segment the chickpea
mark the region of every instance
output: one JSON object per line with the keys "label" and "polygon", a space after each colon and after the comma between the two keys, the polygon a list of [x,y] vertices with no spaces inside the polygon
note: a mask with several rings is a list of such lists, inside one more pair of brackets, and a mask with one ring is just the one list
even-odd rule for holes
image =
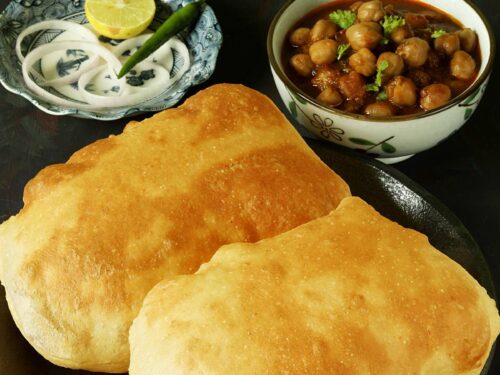
{"label": "chickpea", "polygon": [[420,104],[421,108],[427,111],[439,107],[443,105],[450,99],[451,95],[450,89],[447,85],[443,84],[432,84],[425,87],[420,91]]}
{"label": "chickpea", "polygon": [[364,22],[364,24],[365,24],[369,27],[375,31],[379,33],[382,33],[382,28],[380,24],[376,22]]}
{"label": "chickpea", "polygon": [[341,104],[343,100],[341,95],[335,88],[331,87],[327,87],[318,95],[316,99],[321,103],[335,107]]}
{"label": "chickpea", "polygon": [[474,77],[475,73],[476,64],[473,58],[465,51],[460,50],[455,52],[450,62],[450,66],[451,74],[455,77],[462,80],[466,80],[470,79]]}
{"label": "chickpea", "polygon": [[471,29],[469,28],[465,28],[457,32],[458,36],[460,40],[461,49],[469,53],[472,52],[475,48],[477,44],[477,36],[475,32]]}
{"label": "chickpea", "polygon": [[378,0],[374,0],[365,2],[360,5],[357,11],[357,17],[359,21],[363,22],[367,22],[371,21],[376,22],[380,21],[384,16],[385,14],[383,6],[382,1]]}
{"label": "chickpea", "polygon": [[395,52],[402,57],[405,64],[411,67],[419,67],[423,65],[426,61],[428,56],[429,50],[429,44],[424,40],[417,37],[413,37],[404,40],[398,47]]}
{"label": "chickpea", "polygon": [[354,12],[357,12],[359,8],[364,2],[362,1],[357,1],[355,2],[349,6],[349,9]]}
{"label": "chickpea", "polygon": [[364,114],[373,117],[386,117],[393,116],[394,114],[394,110],[391,104],[387,102],[376,102],[370,104],[366,106],[364,110]]}
{"label": "chickpea", "polygon": [[397,76],[390,81],[386,87],[386,91],[389,101],[394,104],[398,106],[413,106],[417,100],[417,96],[416,87],[412,80],[403,76]]}
{"label": "chickpea", "polygon": [[315,23],[313,27],[310,31],[310,41],[315,42],[319,40],[331,38],[335,36],[337,30],[336,26],[333,22],[324,19],[320,19]]}
{"label": "chickpea", "polygon": [[331,39],[324,39],[313,43],[309,49],[309,54],[311,59],[313,63],[317,65],[324,64],[328,64],[336,60],[337,53],[337,42]]}
{"label": "chickpea", "polygon": [[296,47],[303,46],[309,43],[310,33],[310,29],[305,27],[302,27],[297,29],[292,32],[289,38],[289,41],[291,45]]}
{"label": "chickpea", "polygon": [[460,40],[457,34],[451,33],[453,34],[446,34],[439,37],[434,40],[434,47],[436,51],[444,52],[446,55],[451,56],[458,50],[460,49]]}
{"label": "chickpea", "polygon": [[368,48],[363,48],[358,51],[350,56],[348,61],[349,65],[352,69],[358,73],[364,75],[362,76],[368,77],[372,75],[376,72],[376,57]]}
{"label": "chickpea", "polygon": [[314,65],[309,55],[305,54],[296,54],[290,59],[290,63],[293,68],[296,72],[298,74],[301,76],[306,77],[310,77],[312,74],[312,70],[313,72]]}
{"label": "chickpea", "polygon": [[396,28],[389,34],[390,38],[394,43],[399,45],[400,44],[406,39],[411,37],[412,35],[411,29],[406,26],[401,26]]}
{"label": "chickpea", "polygon": [[349,27],[346,31],[346,36],[349,43],[354,50],[359,50],[363,48],[371,49],[377,46],[382,39],[380,25],[372,22],[362,22],[353,25]]}
{"label": "chickpea", "polygon": [[387,61],[388,66],[383,72],[382,78],[384,82],[395,76],[401,75],[404,69],[404,62],[400,56],[392,52],[385,52],[380,54],[377,61],[377,66],[379,66],[383,61]]}

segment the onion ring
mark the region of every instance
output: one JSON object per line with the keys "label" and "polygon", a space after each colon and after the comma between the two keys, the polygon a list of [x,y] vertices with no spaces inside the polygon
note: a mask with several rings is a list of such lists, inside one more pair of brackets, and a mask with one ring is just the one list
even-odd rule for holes
{"label": "onion ring", "polygon": [[[40,46],[29,52],[22,64],[22,71],[23,77],[28,87],[38,95],[44,99],[48,100],[55,104],[72,107],[79,109],[85,109],[90,110],[96,107],[95,105],[91,105],[75,102],[62,98],[50,93],[31,79],[29,69],[37,61],[44,55],[58,50],[71,48],[74,47],[74,42],[68,41],[60,41]],[[116,77],[116,72],[120,70],[122,64],[110,51],[101,45],[85,41],[80,41],[82,48],[89,50],[102,57],[110,66]],[[122,82],[120,92],[123,88],[124,79],[123,78],[117,82]],[[103,107],[102,105],[98,105],[98,107]]]}
{"label": "onion ring", "polygon": [[[22,31],[17,38],[15,47],[16,53],[22,64],[25,58],[22,54],[21,47],[22,42],[26,36],[35,32],[50,29],[55,29],[73,32],[82,37],[82,40],[87,40],[93,42],[98,43],[98,38],[92,31],[79,24],[67,21],[59,20],[47,20],[32,25]],[[82,73],[91,69],[98,65],[98,56],[95,55],[90,58],[85,67],[78,71],[70,73],[69,75],[56,79],[48,81],[43,78],[39,73],[34,70],[30,71],[37,79],[40,83],[38,84],[45,86],[51,86],[67,84],[75,81]]]}
{"label": "onion ring", "polygon": [[[78,87],[84,98],[90,105],[99,105],[110,108],[133,105],[139,102],[142,102],[148,100],[161,93],[165,90],[165,82],[169,83],[170,79],[170,76],[167,70],[161,65],[144,61],[136,66],[142,70],[147,69],[153,69],[160,73],[163,77],[158,77],[157,82],[159,82],[144,88],[140,88],[138,92],[130,93],[120,96],[106,96],[93,94],[86,90],[86,87],[93,77],[107,67],[103,66],[98,67],[86,73],[82,74],[78,82]],[[123,77],[120,81],[124,79]]]}
{"label": "onion ring", "polygon": [[16,53],[20,61],[23,62],[25,57],[22,55],[21,48],[21,44],[25,37],[30,34],[39,31],[49,29],[63,30],[68,31],[72,31],[81,36],[83,40],[87,40],[92,41],[97,43],[98,39],[96,35],[90,30],[83,26],[79,24],[67,21],[59,20],[49,20],[45,21],[42,21],[32,25],[23,30],[19,35],[16,41],[16,48],[15,46]]}
{"label": "onion ring", "polygon": [[[186,45],[175,36],[168,41],[155,52],[167,58],[167,68],[163,65],[154,61],[154,54],[136,66],[141,70],[152,69],[158,74],[153,81],[145,87],[136,87],[133,91],[124,78],[116,81],[119,88],[116,95],[107,96],[90,93],[86,88],[95,76],[105,69],[109,69],[115,77],[122,65],[119,59],[125,51],[141,45],[154,34],[150,33],[141,35],[122,42],[110,50],[99,43],[97,36],[90,30],[79,24],[67,21],[55,20],[48,20],[30,26],[21,32],[16,42],[16,53],[22,64],[22,74],[28,88],[43,99],[54,104],[70,108],[89,110],[94,110],[102,108],[111,108],[135,105],[155,97],[173,85],[190,68],[190,56]],[[46,80],[42,75],[33,69],[34,64],[48,54],[65,49],[74,49],[77,42],[78,48],[87,52],[91,57],[83,67],[63,77],[50,80]],[[56,29],[71,32],[80,36],[81,40],[67,40],[55,41],[39,46],[23,56],[21,50],[21,43],[27,35],[46,29]],[[65,85],[76,81],[82,101],[73,101],[53,94],[43,87],[53,87],[57,89]],[[183,59],[182,64],[172,77],[169,71],[175,69],[174,50]],[[105,62],[105,66],[99,63],[101,57]]]}

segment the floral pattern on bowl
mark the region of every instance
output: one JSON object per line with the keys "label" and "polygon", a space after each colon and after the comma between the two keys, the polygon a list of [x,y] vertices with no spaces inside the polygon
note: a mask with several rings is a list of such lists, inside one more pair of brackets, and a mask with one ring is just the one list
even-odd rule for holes
{"label": "floral pattern on bowl", "polygon": [[[191,67],[176,83],[169,87],[159,95],[133,107],[125,107],[101,109],[93,111],[62,107],[48,102],[33,93],[27,88],[22,76],[21,65],[15,53],[15,45],[17,37],[27,26],[48,19],[58,19],[74,21],[83,24],[88,22],[84,16],[84,0],[13,0],[0,15],[0,48],[3,52],[0,56],[0,81],[7,90],[24,97],[40,109],[48,113],[56,115],[66,115],[103,120],[112,120],[147,112],[156,112],[173,106],[180,101],[190,87],[204,82],[211,76],[215,68],[217,57],[222,44],[222,35],[220,26],[210,5],[205,7],[197,22],[189,32],[183,32],[180,36],[188,48],[191,61]],[[157,0],[157,12],[153,21],[149,28],[153,31],[157,29],[170,13],[192,1],[172,0]],[[48,31],[41,33],[34,33],[26,38],[30,50],[39,45],[35,42],[42,39],[49,41],[56,37],[57,33]],[[112,44],[116,41],[100,37],[100,40]]]}

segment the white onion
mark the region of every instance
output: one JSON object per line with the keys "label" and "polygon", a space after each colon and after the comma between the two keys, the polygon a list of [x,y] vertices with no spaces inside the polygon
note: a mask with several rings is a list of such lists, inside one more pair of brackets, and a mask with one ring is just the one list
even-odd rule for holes
{"label": "white onion", "polygon": [[92,105],[108,107],[108,108],[133,105],[137,103],[142,102],[162,93],[165,88],[165,83],[169,83],[170,79],[168,71],[161,65],[148,62],[142,62],[137,65],[138,70],[153,69],[159,74],[158,79],[154,81],[154,84],[144,88],[138,88],[138,91],[133,93],[127,92],[120,96],[106,96],[93,94],[86,90],[87,85],[95,75],[107,67],[103,66],[94,69],[86,73],[82,74],[78,82],[78,87],[86,101]]}
{"label": "white onion", "polygon": [[[80,36],[83,40],[87,40],[93,42],[98,43],[98,38],[92,31],[79,24],[67,21],[59,20],[47,20],[32,25],[22,31],[17,38],[15,50],[20,61],[23,62],[25,58],[22,54],[21,47],[22,42],[26,36],[35,32],[50,29],[69,31]],[[48,81],[45,81],[42,76],[33,70],[29,71],[41,82],[39,83],[45,86],[50,86],[66,84],[73,82],[78,79],[80,74],[97,66],[98,62],[98,56],[91,56],[85,67],[64,77]]]}
{"label": "white onion", "polygon": [[99,64],[99,56],[94,54],[88,60],[87,64],[79,69],[63,77],[55,79],[50,80],[46,80],[37,72],[33,69],[30,70],[30,73],[34,75],[39,81],[39,86],[44,86],[55,87],[69,84],[77,81],[80,76],[84,73],[92,69],[96,68]]}
{"label": "white onion", "polygon": [[92,42],[98,43],[98,39],[96,35],[90,30],[83,26],[79,24],[67,21],[57,20],[47,20],[32,25],[22,31],[19,35],[16,41],[16,53],[20,61],[23,62],[24,58],[21,51],[21,44],[25,37],[30,34],[39,31],[49,29],[63,30],[73,32],[78,35],[82,37],[83,40],[94,41]]}
{"label": "white onion", "polygon": [[[171,52],[173,50],[177,51],[182,58],[184,63],[177,73],[170,78],[169,84],[164,88],[167,88],[178,80],[190,67],[190,57],[189,52],[185,44],[176,37],[174,36],[147,58],[143,61],[152,61],[155,54],[163,54],[167,51]],[[150,38],[153,34],[148,33],[123,41],[112,49],[113,53],[119,58],[125,51],[133,49],[133,48],[141,45]]]}
{"label": "white onion", "polygon": [[[96,107],[86,104],[82,104],[59,97],[50,93],[41,87],[31,79],[29,70],[33,64],[46,54],[63,49],[74,48],[74,42],[70,41],[61,41],[59,42],[54,42],[40,46],[30,52],[25,58],[22,65],[22,71],[23,77],[28,87],[41,97],[50,101],[55,104],[73,107],[79,109],[91,109]],[[107,49],[101,45],[85,41],[79,41],[79,45],[84,49],[91,51],[103,58],[115,72],[119,71],[121,68],[121,62]],[[123,78],[119,81],[123,82]]]}
{"label": "white onion", "polygon": [[[112,48],[112,51],[114,55],[118,57],[122,56],[123,53],[128,50],[132,50],[134,47],[138,47],[140,46],[153,35],[152,33],[148,33],[146,34],[142,34],[138,36],[128,39],[125,40],[120,43]],[[163,48],[163,46],[159,48]]]}
{"label": "white onion", "polygon": [[[122,65],[119,59],[126,50],[138,47],[154,34],[148,33],[124,41],[110,50],[100,44],[97,37],[93,32],[82,25],[66,21],[50,20],[31,25],[20,34],[16,42],[16,53],[22,63],[22,74],[28,88],[47,101],[58,105],[76,109],[93,110],[100,108],[109,108],[135,105],[159,95],[178,80],[190,68],[190,58],[188,48],[176,37],[172,38],[145,60],[136,66],[138,70],[153,69],[156,75],[154,80],[145,87],[132,87],[128,85],[125,78],[118,80],[115,73],[120,70]],[[76,48],[82,49],[92,57],[79,69],[63,77],[47,80],[33,68],[33,64],[52,52]],[[78,35],[82,39],[57,41],[42,45],[31,51],[24,57],[21,52],[21,45],[24,38],[31,33],[47,29],[55,29],[68,31]],[[88,91],[87,86],[98,74],[102,73],[105,68],[111,71],[119,88],[117,95],[98,95]],[[68,84],[77,81],[78,90],[82,97],[87,103],[69,100],[51,93],[43,88],[47,86],[59,89]],[[173,66],[173,50],[181,56],[183,63],[178,72],[171,77],[169,71]],[[155,61],[155,57],[162,61],[167,67]],[[101,64],[103,59],[106,64]],[[33,81],[33,76],[38,82]]]}

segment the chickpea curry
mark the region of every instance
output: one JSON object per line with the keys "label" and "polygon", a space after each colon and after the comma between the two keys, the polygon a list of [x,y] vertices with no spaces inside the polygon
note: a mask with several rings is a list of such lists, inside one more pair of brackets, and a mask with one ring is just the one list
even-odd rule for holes
{"label": "chickpea curry", "polygon": [[283,52],[285,61],[289,61],[286,74],[300,89],[324,105],[350,112],[376,117],[382,117],[413,114],[438,108],[468,88],[476,78],[480,64],[479,49],[476,32],[468,28],[464,28],[449,16],[436,9],[418,2],[409,0],[371,0],[367,1],[339,1],[321,6],[301,19],[290,32]]}

